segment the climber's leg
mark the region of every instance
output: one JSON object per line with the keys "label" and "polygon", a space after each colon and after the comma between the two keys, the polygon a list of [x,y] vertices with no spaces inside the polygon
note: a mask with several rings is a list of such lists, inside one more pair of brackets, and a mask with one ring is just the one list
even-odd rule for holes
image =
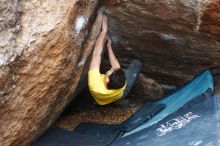
{"label": "climber's leg", "polygon": [[122,97],[123,98],[125,98],[127,96],[135,82],[136,81],[141,68],[142,64],[139,60],[133,60],[132,62],[126,70],[125,69],[126,83],[127,85]]}
{"label": "climber's leg", "polygon": [[129,93],[135,82],[136,81],[141,68],[142,64],[139,60],[133,60],[132,62],[126,70],[125,68],[126,83],[126,85],[127,83],[126,88],[121,98],[117,101],[115,103],[119,105],[125,105],[129,104],[129,100],[124,98],[129,94]]}

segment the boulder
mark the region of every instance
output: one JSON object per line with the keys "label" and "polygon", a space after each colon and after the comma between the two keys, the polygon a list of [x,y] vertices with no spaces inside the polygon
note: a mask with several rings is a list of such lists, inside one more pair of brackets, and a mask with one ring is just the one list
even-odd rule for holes
{"label": "boulder", "polygon": [[85,0],[81,1],[75,0],[69,0],[59,1],[55,0],[41,1],[36,0],[22,1],[14,0],[10,1],[6,0],[1,0],[0,5],[0,86],[0,146],[17,146],[28,145],[50,127],[59,116],[67,105],[75,96],[80,89],[80,80],[85,78],[88,68],[89,57],[101,26],[101,18],[95,18],[100,4],[99,0]]}
{"label": "boulder", "polygon": [[150,78],[147,77],[141,73],[140,73],[136,82],[136,84],[132,90],[131,94],[137,98],[145,98],[147,102],[148,101],[153,102],[151,101],[156,101],[162,98],[164,94],[164,90],[159,83],[158,83],[154,80]]}
{"label": "boulder", "polygon": [[107,13],[110,18],[110,35],[112,39],[114,51],[116,52],[116,56],[120,58],[122,65],[126,67],[131,60],[135,58],[141,60],[143,64],[142,72],[149,77],[154,79],[160,83],[171,85],[181,85],[203,70],[212,67],[219,65],[220,59],[220,4],[219,0],[197,0],[193,1],[179,0],[147,0],[143,1],[139,0],[108,0],[105,5],[108,6]]}

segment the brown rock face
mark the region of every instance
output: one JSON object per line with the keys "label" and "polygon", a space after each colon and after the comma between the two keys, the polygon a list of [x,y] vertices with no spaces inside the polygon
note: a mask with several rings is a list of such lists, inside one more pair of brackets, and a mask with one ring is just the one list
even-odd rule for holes
{"label": "brown rock face", "polygon": [[142,72],[146,74],[150,77],[164,84],[176,85],[180,85],[188,80],[201,71],[207,68],[219,65],[220,59],[220,44],[219,40],[220,30],[220,5],[220,0],[205,0],[207,1],[199,0],[192,1],[178,0],[149,0],[145,1],[137,0],[119,0],[117,4],[114,4],[114,7],[109,7],[107,13],[110,18],[110,35],[113,40],[113,43],[117,56],[120,56],[120,60],[125,66],[134,58],[140,59],[143,63]]}
{"label": "brown rock face", "polygon": [[45,131],[57,118],[61,113],[66,105],[71,101],[78,90],[75,90],[79,83],[80,79],[85,78],[88,63],[88,59],[99,31],[101,22],[100,18],[94,19],[99,5],[99,0],[85,0],[81,1],[73,0],[56,1],[52,0],[46,1],[31,0],[27,1],[14,1],[2,0],[0,3],[0,47],[0,116],[0,146],[18,146],[27,145]]}
{"label": "brown rock face", "polygon": [[160,84],[150,78],[145,77],[143,74],[139,74],[139,76],[137,80],[136,86],[134,87],[133,91],[132,95],[133,94],[138,97],[147,99],[147,101],[156,101],[160,99],[164,94],[164,90],[163,89],[160,85]]}

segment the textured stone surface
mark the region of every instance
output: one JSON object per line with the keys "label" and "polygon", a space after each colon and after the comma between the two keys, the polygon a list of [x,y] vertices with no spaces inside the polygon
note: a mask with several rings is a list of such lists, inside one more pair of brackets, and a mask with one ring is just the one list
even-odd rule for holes
{"label": "textured stone surface", "polygon": [[60,115],[64,108],[73,98],[72,94],[77,94],[75,90],[79,84],[80,79],[84,78],[86,74],[88,66],[88,57],[90,53],[101,26],[101,22],[100,18],[94,19],[99,5],[99,0],[64,0],[66,1],[54,0],[43,1],[35,0],[24,1],[22,0],[1,0],[0,5],[0,86],[0,146],[7,146],[11,145],[16,146],[27,145],[45,131],[57,118]]}
{"label": "textured stone surface", "polygon": [[164,89],[160,86],[160,84],[150,78],[148,78],[142,74],[139,74],[139,76],[136,83],[136,86],[134,86],[133,93],[132,93],[134,96],[144,98],[148,100],[146,101],[156,101],[160,99],[162,96],[163,98],[164,93]]}
{"label": "textured stone surface", "polygon": [[161,0],[128,0],[110,1],[106,2],[108,6],[112,6],[107,9],[107,13],[110,17],[110,33],[113,40],[113,46],[123,65],[125,66],[134,58],[140,59],[144,65],[142,69],[142,72],[152,78],[164,84],[175,85],[180,85],[185,82],[204,69],[218,65],[220,61],[220,44],[219,40],[220,30],[220,18],[220,0],[165,0],[167,1]]}

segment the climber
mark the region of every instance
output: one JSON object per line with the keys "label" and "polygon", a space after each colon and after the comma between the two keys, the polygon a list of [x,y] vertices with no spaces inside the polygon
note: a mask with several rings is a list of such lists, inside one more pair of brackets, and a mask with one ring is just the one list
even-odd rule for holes
{"label": "climber", "polygon": [[[107,35],[108,27],[107,20],[107,16],[101,13],[99,16],[102,17],[102,29],[96,41],[93,52],[90,66],[88,74],[88,81],[89,89],[96,102],[100,105],[105,105],[114,102],[118,103],[118,105],[123,104],[129,104],[129,100],[124,98],[128,93],[137,77],[137,73],[138,74],[140,70],[141,64],[139,61],[135,60],[132,62],[128,69],[129,70],[124,71],[121,67],[112,49],[110,36],[109,38]],[[111,69],[104,74],[100,74],[100,67],[102,56],[103,49],[106,42],[107,40],[107,45],[109,60],[111,65]]]}

